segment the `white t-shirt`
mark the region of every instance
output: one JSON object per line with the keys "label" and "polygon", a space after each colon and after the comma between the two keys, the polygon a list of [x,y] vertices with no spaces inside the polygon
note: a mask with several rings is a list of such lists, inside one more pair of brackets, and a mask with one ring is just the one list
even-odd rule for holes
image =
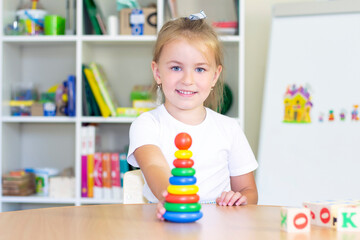
{"label": "white t-shirt", "polygon": [[[149,144],[158,146],[164,155],[170,167],[173,168],[174,153],[178,150],[175,145],[174,140],[177,134],[181,132],[187,132],[192,138],[192,144],[189,149],[193,154],[194,165],[193,167],[196,171],[195,176],[197,179],[196,185],[200,188],[198,193],[201,202],[210,202],[214,201],[220,196],[223,191],[230,191],[230,176],[237,176],[245,174],[255,170],[258,166],[257,162],[245,136],[238,123],[235,119],[220,114],[206,107],[206,117],[203,122],[195,126],[185,124],[177,120],[168,113],[163,104],[154,110],[141,114],[132,124],[130,128],[130,142],[128,156],[128,161],[132,166],[139,167],[133,154],[138,147]],[[143,192],[144,196],[151,202],[158,202],[157,198],[153,195],[145,180]]]}

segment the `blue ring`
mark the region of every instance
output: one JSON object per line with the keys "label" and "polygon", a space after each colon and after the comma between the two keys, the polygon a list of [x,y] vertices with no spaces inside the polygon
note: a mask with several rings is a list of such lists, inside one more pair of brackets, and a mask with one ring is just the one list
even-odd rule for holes
{"label": "blue ring", "polygon": [[169,178],[169,181],[171,185],[193,185],[195,184],[197,180],[195,176],[188,177],[173,176]]}
{"label": "blue ring", "polygon": [[166,211],[164,215],[163,214],[164,219],[165,219],[168,221],[180,223],[187,223],[196,221],[200,219],[203,215],[203,213],[199,211],[197,212],[186,212],[188,213],[180,212],[172,212]]}

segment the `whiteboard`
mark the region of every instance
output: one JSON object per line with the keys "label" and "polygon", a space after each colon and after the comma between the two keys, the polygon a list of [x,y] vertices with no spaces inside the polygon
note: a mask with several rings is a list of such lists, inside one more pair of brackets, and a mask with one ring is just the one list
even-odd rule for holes
{"label": "whiteboard", "polygon": [[[355,109],[354,105],[360,104],[360,3],[355,1],[332,1],[324,2],[274,5],[273,14],[263,104],[258,157],[259,167],[256,173],[256,178],[259,194],[259,204],[270,205],[301,206],[304,201],[310,201],[334,199],[360,199],[360,121],[351,120],[351,112]],[[285,113],[284,96],[288,86],[293,85],[306,87],[311,96],[312,107],[310,113],[312,123],[283,123]],[[345,119],[341,121],[340,114],[343,110],[345,114]],[[330,121],[330,110],[333,110],[334,120]]]}

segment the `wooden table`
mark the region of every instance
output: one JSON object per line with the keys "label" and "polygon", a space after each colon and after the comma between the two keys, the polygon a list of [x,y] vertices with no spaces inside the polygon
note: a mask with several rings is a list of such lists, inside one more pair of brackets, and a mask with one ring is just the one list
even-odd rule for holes
{"label": "wooden table", "polygon": [[98,240],[111,239],[167,239],[214,239],[218,240],[235,239],[259,239],[263,240],[274,239],[297,239],[324,239],[328,240],[335,239],[360,239],[360,233],[340,232],[330,229],[313,226],[311,232],[306,234],[292,234],[280,231],[280,207],[264,206],[224,207],[213,205],[202,205],[203,218],[194,223],[180,223],[162,222],[155,218],[156,204],[134,205],[103,205],[39,209],[0,213],[0,239],[30,239],[39,240],[44,239],[48,240],[55,239],[84,239],[89,240],[94,239]]}

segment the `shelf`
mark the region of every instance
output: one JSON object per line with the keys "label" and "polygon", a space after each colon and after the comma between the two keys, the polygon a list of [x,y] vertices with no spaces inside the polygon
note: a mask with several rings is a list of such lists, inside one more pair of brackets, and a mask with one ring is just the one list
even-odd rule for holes
{"label": "shelf", "polygon": [[121,196],[121,199],[101,199],[85,198],[81,198],[80,202],[83,204],[119,204],[123,202]]}
{"label": "shelf", "polygon": [[81,120],[81,122],[96,123],[130,123],[132,122],[137,118],[133,117],[110,117],[106,118],[102,117],[82,117]]}
{"label": "shelf", "polygon": [[[147,42],[156,42],[156,35],[131,36],[133,35],[119,35],[115,36],[105,35],[91,35],[75,36],[73,35],[69,36],[65,35],[63,36],[3,36],[3,42],[18,43],[27,43],[60,42],[76,42],[76,40],[80,40],[86,42],[96,42],[100,43],[117,42],[129,42],[134,43],[138,42],[142,43]],[[224,35],[220,35],[219,37],[221,41],[228,42],[238,42],[242,40],[242,37],[238,36]]]}
{"label": "shelf", "polygon": [[2,117],[2,121],[8,123],[75,123],[76,121],[76,119],[72,117],[45,117],[25,116],[18,116],[20,117],[12,116]]}
{"label": "shelf", "polygon": [[77,37],[72,35],[71,36],[64,35],[62,36],[3,36],[3,42],[25,43],[35,43],[54,42],[76,42]]}
{"label": "shelf", "polygon": [[154,43],[156,40],[156,36],[154,35],[135,36],[129,35],[119,35],[115,36],[105,35],[85,35],[81,37],[81,41],[87,42],[102,43],[120,42],[139,43],[137,42],[144,43],[149,42]]}
{"label": "shelf", "polygon": [[34,196],[25,196],[21,197],[15,196],[2,196],[2,202],[11,203],[40,203],[65,204],[73,204],[75,203],[75,199],[73,198],[67,199],[69,198],[54,198],[37,196],[33,195]]}

